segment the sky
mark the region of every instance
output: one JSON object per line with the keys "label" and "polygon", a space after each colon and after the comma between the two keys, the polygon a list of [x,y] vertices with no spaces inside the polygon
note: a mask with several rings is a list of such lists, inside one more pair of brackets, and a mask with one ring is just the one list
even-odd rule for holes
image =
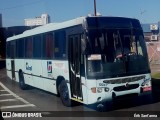
{"label": "sky", "polygon": [[[3,23],[3,27],[18,26],[24,25],[24,19],[30,18],[34,18],[44,13],[48,13],[49,14],[51,18],[51,22],[60,22],[65,21],[76,18],[80,16],[86,16],[89,14],[93,14],[94,12],[94,0],[0,0],[0,12],[2,15]],[[160,19],[160,0],[96,0],[97,6],[97,12],[98,12],[104,16],[118,16],[135,18],[139,19],[141,23],[157,23]]]}

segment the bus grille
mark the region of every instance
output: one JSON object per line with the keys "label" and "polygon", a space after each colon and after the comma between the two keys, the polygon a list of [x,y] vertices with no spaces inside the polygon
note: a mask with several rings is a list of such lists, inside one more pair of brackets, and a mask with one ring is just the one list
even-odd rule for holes
{"label": "bus grille", "polygon": [[127,83],[132,82],[138,81],[142,79],[145,79],[145,75],[142,76],[134,77],[127,78],[117,79],[111,80],[107,80],[103,81],[104,83],[111,84],[117,84],[125,83],[129,82]]}
{"label": "bus grille", "polygon": [[117,92],[129,90],[135,89],[139,87],[139,84],[130,84],[132,85],[124,86],[126,85],[115,87],[112,89]]}

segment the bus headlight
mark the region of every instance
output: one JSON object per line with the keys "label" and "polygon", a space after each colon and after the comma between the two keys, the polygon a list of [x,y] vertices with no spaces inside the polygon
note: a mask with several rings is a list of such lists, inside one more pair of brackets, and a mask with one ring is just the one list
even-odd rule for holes
{"label": "bus headlight", "polygon": [[94,87],[92,88],[91,89],[92,93],[101,93],[103,89],[104,88],[98,87],[99,88]]}
{"label": "bus headlight", "polygon": [[92,93],[96,93],[96,87],[92,87],[94,88],[91,88]]}
{"label": "bus headlight", "polygon": [[97,92],[100,93],[102,92],[102,88],[97,88]]}
{"label": "bus headlight", "polygon": [[150,79],[146,79],[146,81],[145,79],[141,85],[142,86],[149,85],[150,83]]}
{"label": "bus headlight", "polygon": [[107,86],[105,89],[104,87],[105,92],[109,92],[109,88]]}

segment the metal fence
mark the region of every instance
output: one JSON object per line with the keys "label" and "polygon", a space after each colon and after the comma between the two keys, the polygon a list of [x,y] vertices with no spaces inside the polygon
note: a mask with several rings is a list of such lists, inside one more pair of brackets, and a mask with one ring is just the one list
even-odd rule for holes
{"label": "metal fence", "polygon": [[160,70],[160,42],[156,41],[158,42],[146,42],[147,50],[149,59],[150,67],[152,72],[159,72]]}

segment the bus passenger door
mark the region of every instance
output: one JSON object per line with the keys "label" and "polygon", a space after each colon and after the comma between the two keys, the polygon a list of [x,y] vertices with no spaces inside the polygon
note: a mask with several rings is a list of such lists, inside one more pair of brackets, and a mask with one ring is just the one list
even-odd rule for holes
{"label": "bus passenger door", "polygon": [[11,52],[11,74],[12,80],[15,80],[15,60],[14,62],[16,51],[16,43],[17,42],[13,41],[11,43],[10,54]]}
{"label": "bus passenger door", "polygon": [[68,47],[68,51],[69,67],[69,71],[70,81],[71,93],[71,97],[75,99],[77,99],[81,101],[83,101],[82,92],[81,76],[80,72],[81,56],[81,46],[80,48],[81,44],[80,35],[71,35],[70,37],[69,35]]}

